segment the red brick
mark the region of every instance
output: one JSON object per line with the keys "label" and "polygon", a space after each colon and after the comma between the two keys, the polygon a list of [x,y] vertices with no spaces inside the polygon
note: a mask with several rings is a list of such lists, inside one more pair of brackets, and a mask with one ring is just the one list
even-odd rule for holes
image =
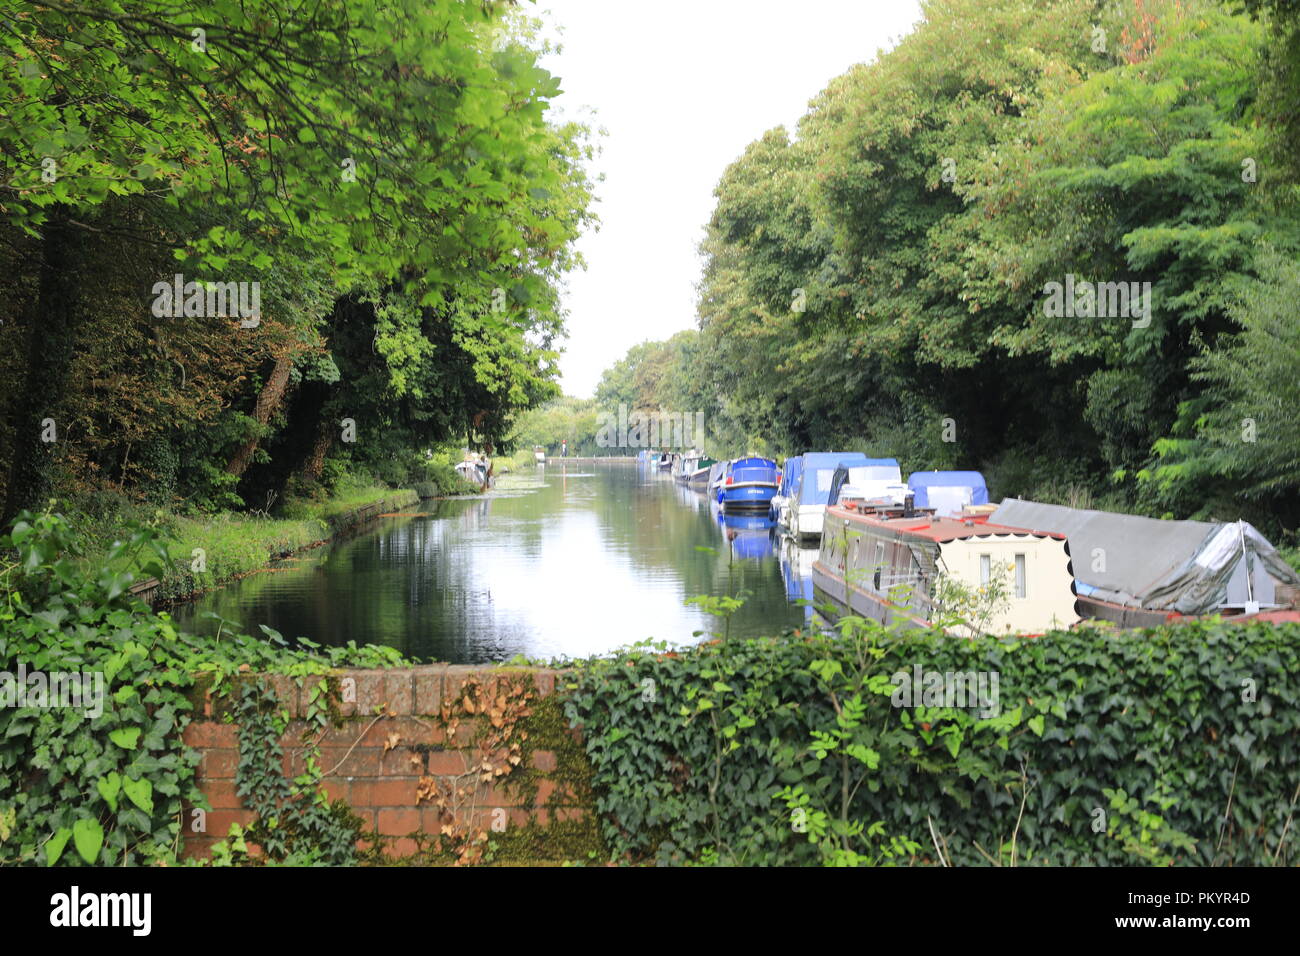
{"label": "red brick", "polygon": [[201,787],[203,793],[214,810],[243,809],[242,799],[236,794],[236,785],[233,780],[223,779],[205,782]]}
{"label": "red brick", "polygon": [[350,784],[346,779],[330,778],[322,781],[320,785],[331,801],[339,801],[350,802]]}
{"label": "red brick", "polygon": [[318,760],[323,774],[328,776],[351,777],[379,776],[381,772],[380,750],[373,748],[355,748],[350,751],[345,747],[322,748]]}
{"label": "red brick", "polygon": [[442,684],[447,664],[419,666],[411,669],[414,689],[414,713],[418,715],[439,715],[442,699]]}
{"label": "red brick", "polygon": [[555,770],[557,765],[557,759],[554,753],[550,751],[535,751],[532,756],[532,766],[540,771],[548,773]]}
{"label": "red brick", "polygon": [[426,754],[426,764],[428,773],[437,776],[456,775],[465,774],[469,765],[469,757],[459,751],[441,750],[432,750]]}
{"label": "red brick", "polygon": [[431,835],[437,835],[441,833],[441,828],[444,822],[443,811],[435,807],[425,806],[421,812],[421,829],[425,832]]}
{"label": "red brick", "polygon": [[475,805],[481,807],[516,807],[522,805],[522,798],[513,792],[514,788],[507,786],[488,786],[479,788],[475,801]]}
{"label": "red brick", "polygon": [[238,765],[238,751],[234,749],[205,749],[202,753],[202,759],[200,767],[200,776],[202,780],[225,779],[233,779]]}
{"label": "red brick", "polygon": [[350,800],[353,806],[388,807],[400,807],[415,806],[417,780],[414,776],[405,778],[370,780],[358,778],[352,780],[350,790]]}
{"label": "red brick", "polygon": [[430,743],[431,725],[426,721],[420,721],[410,717],[396,717],[396,718],[380,720],[367,730],[361,738],[361,745],[384,747],[393,735],[397,734],[397,746],[408,746],[413,744]]}
{"label": "red brick", "polygon": [[460,696],[467,680],[473,677],[478,677],[482,675],[484,668],[472,665],[448,665],[443,673],[441,699],[445,702],[455,702]]}
{"label": "red brick", "polygon": [[421,811],[417,809],[380,809],[377,815],[378,825],[378,832],[386,836],[404,836],[420,830],[421,824]]}
{"label": "red brick", "polygon": [[384,686],[385,699],[391,713],[401,716],[408,716],[414,711],[414,699],[412,674],[410,668],[394,668],[387,671],[385,675]]}
{"label": "red brick", "polygon": [[589,811],[580,807],[561,807],[552,811],[554,818],[557,822],[576,821],[580,821],[588,819],[591,815]]}
{"label": "red brick", "polygon": [[190,723],[183,732],[182,739],[188,746],[198,749],[221,748],[234,748],[238,746],[236,729],[233,725],[223,724],[212,721],[200,721]]}
{"label": "red brick", "polygon": [[214,810],[206,815],[206,834],[217,839],[225,838],[229,834],[230,826],[234,823],[238,823],[242,826],[246,826],[254,820],[256,815],[250,810]]}

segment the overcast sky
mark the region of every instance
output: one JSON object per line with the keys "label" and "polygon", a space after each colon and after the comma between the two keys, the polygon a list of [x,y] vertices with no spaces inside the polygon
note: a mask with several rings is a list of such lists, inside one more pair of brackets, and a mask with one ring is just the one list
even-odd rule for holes
{"label": "overcast sky", "polygon": [[647,5],[620,0],[543,0],[537,5],[564,48],[543,65],[561,78],[563,117],[581,117],[585,108],[595,109],[595,122],[607,130],[595,169],[606,177],[598,187],[600,230],[584,237],[579,246],[588,263],[587,271],[571,274],[565,302],[570,314],[561,372],[565,394],[589,398],[602,372],[637,342],[662,339],[695,325],[695,287],[701,271],[697,248],[713,206],[712,191],[726,166],[766,130],[783,124],[792,131],[808,102],[835,76],[890,46],[920,18],[919,0],[663,0]]}

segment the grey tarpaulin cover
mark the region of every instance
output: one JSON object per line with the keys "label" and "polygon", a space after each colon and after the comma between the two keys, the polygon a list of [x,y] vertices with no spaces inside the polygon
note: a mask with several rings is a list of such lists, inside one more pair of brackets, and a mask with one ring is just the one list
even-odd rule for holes
{"label": "grey tarpaulin cover", "polygon": [[1019,499],[1005,499],[989,519],[992,523],[1031,530],[1066,534],[1078,592],[1121,605],[1189,614],[1212,613],[1221,606],[1241,606],[1251,599],[1266,607],[1275,603],[1275,583],[1300,586],[1300,579],[1262,535],[1249,522],[1218,523],[1164,520],[1038,503]]}

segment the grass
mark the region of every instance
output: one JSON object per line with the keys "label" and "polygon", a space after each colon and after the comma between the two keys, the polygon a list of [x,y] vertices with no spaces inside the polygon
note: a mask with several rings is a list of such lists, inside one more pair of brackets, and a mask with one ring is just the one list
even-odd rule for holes
{"label": "grass", "polygon": [[[403,493],[371,480],[344,478],[328,496],[287,500],[275,518],[261,513],[220,512],[213,514],[184,515],[131,503],[123,499],[108,513],[78,515],[73,522],[81,529],[84,552],[78,563],[86,572],[102,566],[106,550],[128,520],[157,525],[170,538],[169,549],[177,567],[162,578],[161,595],[165,600],[182,599],[266,566],[274,558],[324,541],[333,535],[332,521],[356,509]],[[142,578],[143,556],[131,570]]]}

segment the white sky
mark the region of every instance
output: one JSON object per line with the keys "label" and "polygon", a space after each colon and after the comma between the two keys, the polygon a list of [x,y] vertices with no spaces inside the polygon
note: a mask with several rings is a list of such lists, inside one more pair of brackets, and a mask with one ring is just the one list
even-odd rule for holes
{"label": "white sky", "polygon": [[726,166],[766,130],[784,124],[792,133],[808,102],[836,75],[890,47],[920,19],[920,0],[660,0],[647,6],[624,0],[542,0],[526,14],[541,13],[564,47],[542,64],[561,78],[564,93],[557,101],[565,117],[583,117],[586,106],[595,110],[595,124],[606,129],[594,171],[606,175],[597,188],[600,231],[587,234],[579,244],[589,268],[571,275],[565,301],[569,314],[561,383],[566,394],[589,398],[602,372],[637,342],[663,339],[695,325],[695,286],[701,272],[697,248],[713,207],[712,191]]}

